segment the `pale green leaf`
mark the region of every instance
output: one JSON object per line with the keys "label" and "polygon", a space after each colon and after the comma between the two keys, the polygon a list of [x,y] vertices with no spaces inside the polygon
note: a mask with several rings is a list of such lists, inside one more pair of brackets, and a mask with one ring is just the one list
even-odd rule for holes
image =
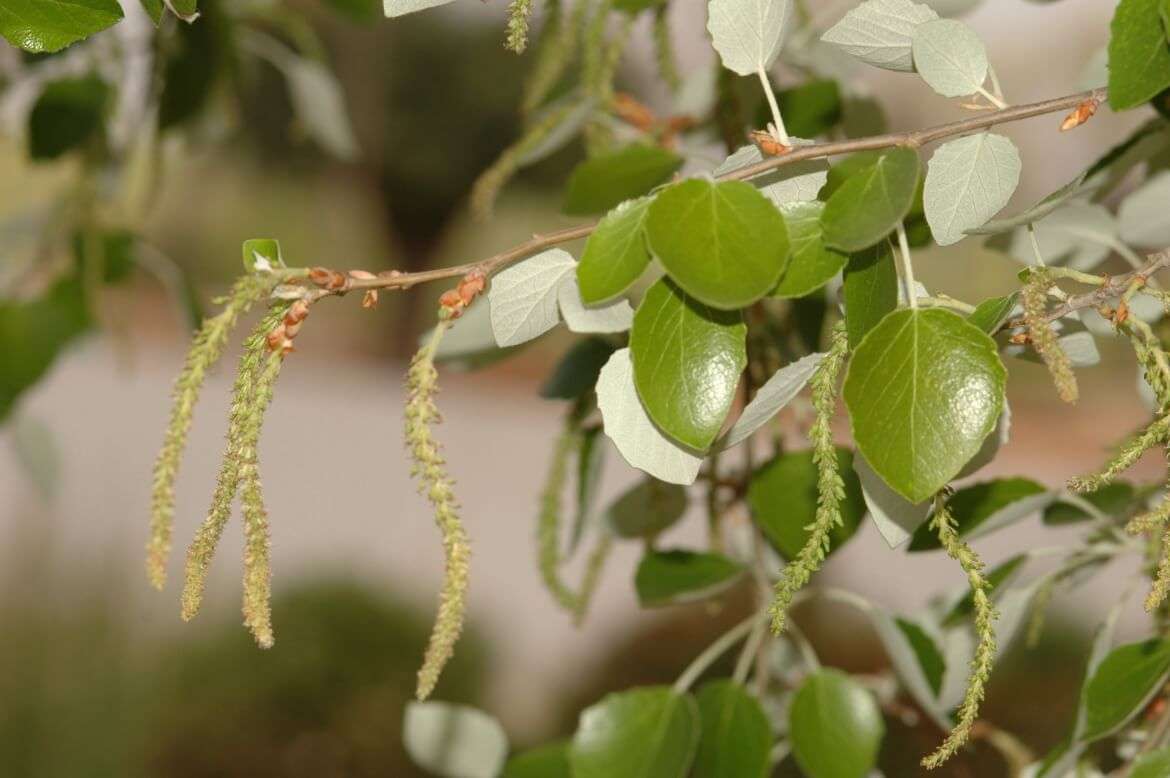
{"label": "pale green leaf", "polygon": [[694,482],[703,459],[686,450],[666,437],[654,424],[644,409],[635,387],[629,348],[615,351],[603,368],[597,381],[598,405],[603,419],[605,434],[612,440],[624,459],[631,465],[662,481],[679,484],[689,484]]}
{"label": "pale green leaf", "polygon": [[[1062,265],[1084,271],[1089,271],[1109,256],[1118,236],[1118,224],[1113,215],[1103,205],[1073,201],[1065,204],[1034,223],[1033,227],[1041,256],[1046,264]],[[1017,229],[1011,236],[1005,251],[1017,261],[1030,265],[1037,264],[1031,239],[1026,229]],[[995,246],[1001,245],[1001,239],[993,238],[988,244]]]}
{"label": "pale green leaf", "polygon": [[965,231],[983,225],[1007,204],[1018,184],[1021,166],[1019,154],[1013,143],[1006,137],[988,132],[984,132],[947,142],[937,149],[929,161],[923,195],[926,217],[936,242],[944,246],[959,242],[965,235]]}
{"label": "pale green leaf", "polygon": [[1013,216],[990,221],[979,227],[971,228],[965,231],[968,235],[981,234],[993,234],[1009,231],[1038,221],[1067,203],[1072,198],[1090,193],[1096,188],[1086,183],[1087,169],[1064,186],[1048,195],[1030,207]]}
{"label": "pale green leaf", "polygon": [[650,539],[676,523],[685,513],[688,503],[686,490],[677,484],[664,483],[654,479],[647,479],[628,490],[606,509],[606,523],[616,536],[623,538],[637,538]]}
{"label": "pale green leaf", "polygon": [[0,34],[13,45],[35,53],[55,52],[115,24],[123,18],[123,12],[117,0],[0,0]]}
{"label": "pale green leaf", "polygon": [[886,316],[865,338],[853,354],[844,386],[844,397],[850,413],[855,441],[873,469],[897,492],[915,504],[927,499],[953,478],[980,449],[1002,411],[1006,373],[990,337],[951,311],[934,308],[922,310],[900,310]]}
{"label": "pale green leaf", "polygon": [[736,583],[746,571],[741,565],[718,553],[674,549],[661,551],[651,550],[642,558],[635,575],[635,587],[640,605],[644,607],[657,607],[701,601],[725,590]]}
{"label": "pale green leaf", "polygon": [[415,763],[438,776],[445,778],[495,778],[503,767],[508,751],[508,742],[502,727],[493,717],[475,708],[441,702],[409,702],[405,710],[403,739],[407,752]]}
{"label": "pale green leaf", "polygon": [[884,152],[852,174],[834,191],[827,201],[821,219],[826,245],[846,251],[858,251],[874,245],[895,229],[912,208],[921,173],[921,165],[916,149],[898,147]]}
{"label": "pale green leaf", "polygon": [[1121,238],[1127,243],[1148,248],[1164,248],[1170,245],[1170,171],[1162,171],[1152,176],[1123,200],[1118,210],[1118,221]]}
{"label": "pale green leaf", "polygon": [[694,758],[699,737],[699,714],[694,699],[665,687],[646,687],[609,695],[582,713],[570,751],[570,761],[574,778],[685,778]]}
{"label": "pale green leaf", "polygon": [[907,500],[889,487],[872,469],[861,455],[855,455],[853,465],[860,483],[867,510],[883,538],[891,548],[896,548],[910,538],[915,531],[924,524],[931,511],[932,503],[928,500],[916,504]]}
{"label": "pale green leaf", "polygon": [[820,201],[792,202],[779,206],[787,225],[792,252],[788,267],[770,296],[783,298],[802,297],[822,287],[842,270],[850,259],[848,255],[826,246],[822,226],[820,221],[825,207]]}
{"label": "pale green leaf", "polygon": [[923,23],[915,29],[913,39],[913,53],[915,68],[924,81],[936,92],[947,97],[960,97],[974,94],[981,88],[987,77],[988,61],[985,46],[977,34],[964,23],[949,18]]}
{"label": "pale green leaf", "polygon": [[718,441],[717,448],[724,449],[737,445],[762,427],[795,397],[804,387],[811,378],[824,355],[823,353],[815,353],[806,356],[781,368],[759,388],[734,424]]}
{"label": "pale green leaf", "polygon": [[563,279],[574,271],[576,264],[571,255],[560,249],[550,249],[511,267],[498,274],[492,279],[488,295],[490,306],[492,330],[499,346],[513,346],[534,339],[556,326],[559,321],[558,306],[558,293]]}
{"label": "pale green leaf", "polygon": [[772,742],[772,730],[769,721],[758,700],[747,692],[741,685],[729,680],[719,680],[704,685],[696,694],[701,720],[701,736],[693,773],[695,778],[765,778],[769,771]]}
{"label": "pale green leaf", "polygon": [[561,313],[569,330],[578,333],[612,333],[625,332],[630,328],[633,318],[633,310],[628,301],[623,299],[599,305],[586,305],[582,298],[575,275],[570,273],[563,276],[558,293],[558,297]]}
{"label": "pale green leaf", "polygon": [[386,16],[391,18],[448,4],[454,0],[384,0],[384,11]]}
{"label": "pale green leaf", "polygon": [[912,41],[914,32],[918,25],[938,18],[937,13],[926,5],[905,0],[866,0],[848,13],[822,36],[821,40],[838,46],[851,55],[876,67],[905,72],[913,72]]}
{"label": "pale green leaf", "polygon": [[577,271],[577,278],[583,300],[590,305],[611,300],[625,292],[642,275],[651,259],[644,233],[645,222],[652,200],[647,198],[624,202],[604,217],[587,240]]}
{"label": "pale green leaf", "polygon": [[793,4],[791,0],[709,0],[707,28],[724,67],[740,75],[753,75],[762,70],[766,71],[776,59],[782,44],[784,31],[791,16]]}
{"label": "pale green leaf", "polygon": [[50,500],[56,495],[61,475],[61,454],[58,442],[51,429],[40,419],[21,412],[10,425],[11,441],[18,461],[43,499]]}
{"label": "pale green leaf", "polygon": [[793,700],[790,715],[790,741],[797,762],[809,778],[865,778],[874,767],[885,730],[881,713],[871,693],[851,678],[838,670],[826,669],[812,674],[805,679]]}
{"label": "pale green leaf", "polygon": [[694,451],[705,451],[718,435],[734,399],[742,371],[746,365],[746,327],[740,313],[717,310],[689,297],[667,279],[661,279],[648,290],[636,312],[630,339],[630,349],[638,394],[651,419],[670,437]]}
{"label": "pale green leaf", "polygon": [[692,178],[662,191],[650,207],[645,229],[650,248],[669,274],[687,294],[706,304],[722,309],[738,309],[760,299],[775,286],[789,259],[788,237],[783,218],[774,205],[749,184],[737,181],[717,183]]}
{"label": "pale green leaf", "polygon": [[[828,161],[824,158],[799,161],[783,165],[768,172],[748,179],[771,201],[779,207],[792,202],[815,200],[827,179],[829,167]],[[740,147],[712,172],[716,178],[734,171],[763,161],[763,155],[757,147],[753,144]],[[795,137],[789,137],[794,146],[804,145],[811,142]]]}

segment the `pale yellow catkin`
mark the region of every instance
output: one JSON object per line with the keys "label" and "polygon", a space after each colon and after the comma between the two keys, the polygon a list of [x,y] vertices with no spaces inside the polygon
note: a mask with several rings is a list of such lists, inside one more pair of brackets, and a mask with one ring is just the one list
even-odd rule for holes
{"label": "pale yellow catkin", "polygon": [[1050,274],[1041,269],[1033,268],[1028,280],[1021,289],[1020,298],[1024,318],[1033,349],[1039,354],[1049,371],[1060,398],[1070,404],[1078,402],[1079,389],[1070,359],[1060,344],[1058,336],[1047,316],[1046,303],[1047,292],[1053,283]]}
{"label": "pale yellow catkin", "polygon": [[270,281],[253,273],[239,279],[225,299],[223,311],[205,320],[195,336],[173,390],[173,405],[163,444],[153,469],[150,533],[147,549],[146,567],[150,583],[160,591],[166,584],[166,567],[172,544],[176,479],[192,422],[194,410],[208,371],[217,363],[240,316],[267,293]]}

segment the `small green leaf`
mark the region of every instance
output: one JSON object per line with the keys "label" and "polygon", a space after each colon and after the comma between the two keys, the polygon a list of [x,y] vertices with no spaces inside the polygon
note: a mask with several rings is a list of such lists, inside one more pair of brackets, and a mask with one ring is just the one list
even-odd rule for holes
{"label": "small green leaf", "polygon": [[887,241],[881,241],[873,247],[851,255],[844,272],[843,291],[846,325],[850,347],[855,349],[867,333],[877,325],[888,314],[896,309],[899,297],[897,271],[891,247]]}
{"label": "small green leaf", "polygon": [[665,483],[655,479],[647,479],[628,490],[607,509],[606,518],[609,527],[620,538],[651,538],[676,523],[685,512],[688,502],[686,490],[679,485]]}
{"label": "small green leaf", "polygon": [[1119,111],[1136,107],[1145,103],[1170,85],[1170,47],[1159,9],[1160,0],[1120,0],[1112,19],[1109,47],[1109,100],[1112,107]]}
{"label": "small green leaf", "polygon": [[787,265],[789,254],[787,230],[783,218],[775,206],[752,185],[739,181],[715,183],[699,179],[690,179],[661,192],[650,207],[646,225],[646,233],[651,249],[673,279],[691,296],[709,305],[722,309],[738,309],[758,300],[773,288]]}
{"label": "small green leaf", "polygon": [[641,607],[657,607],[704,600],[734,584],[746,572],[742,566],[722,555],[714,553],[675,549],[663,551],[649,551],[640,561],[635,577],[635,587]]}
{"label": "small green leaf", "polygon": [[1017,302],[1018,293],[1014,293],[1004,296],[990,298],[981,302],[967,318],[968,322],[990,335],[995,334],[1009,318]]}
{"label": "small green leaf", "polygon": [[95,75],[55,81],[47,85],[30,112],[28,122],[28,140],[29,156],[35,160],[53,160],[68,152],[82,147],[101,134],[104,116],[110,95],[109,85]]}
{"label": "small green leaf", "polygon": [[577,166],[569,177],[564,208],[565,213],[572,215],[586,215],[605,212],[630,199],[640,197],[669,179],[683,163],[682,158],[670,151],[657,146],[635,143],[618,150],[590,158]]}
{"label": "small green leaf", "polygon": [[[795,559],[809,536],[808,527],[814,522],[818,497],[817,482],[818,472],[810,450],[780,454],[753,474],[749,484],[748,501],[754,518],[774,547],[787,559]],[[835,550],[849,540],[856,531],[865,513],[865,505],[859,481],[852,467],[852,452],[840,446],[837,450],[839,472],[844,483],[844,494],[841,503],[842,523],[834,527],[830,534],[831,550]]]}
{"label": "small green leaf", "polygon": [[924,23],[915,28],[913,36],[913,53],[915,68],[919,74],[935,92],[947,97],[960,97],[974,94],[981,88],[987,77],[988,63],[986,48],[976,32],[964,23],[950,19],[941,19]]}
{"label": "small green leaf", "polygon": [[540,396],[549,399],[576,400],[594,389],[601,370],[615,350],[614,346],[603,338],[589,337],[576,343],[562,358],[555,368],[554,372],[540,389]]}
{"label": "small green leaf", "polygon": [[851,175],[829,196],[822,217],[826,245],[846,251],[859,251],[873,245],[891,232],[905,218],[913,203],[921,172],[921,164],[916,150],[900,147],[886,151],[870,164]]}
{"label": "small green leaf", "polygon": [[[1052,498],[1041,484],[1026,478],[1003,478],[975,484],[959,490],[948,499],[947,503],[953,515],[960,537],[971,539],[978,537],[1012,522],[1040,512]],[[915,535],[909,548],[910,552],[941,549],[937,535],[926,526],[922,526]]]}
{"label": "small green leaf", "polygon": [[526,751],[511,758],[505,767],[501,778],[572,778],[568,754],[569,742],[559,742]]}
{"label": "small green leaf", "polygon": [[880,711],[870,692],[843,673],[827,668],[812,674],[804,681],[793,700],[790,715],[790,738],[796,761],[809,778],[864,778],[875,765],[885,729]]}
{"label": "small green leaf", "polygon": [[282,257],[279,241],[272,239],[249,239],[243,242],[242,251],[242,259],[245,272],[266,272],[274,269],[286,267]]}
{"label": "small green leaf", "polygon": [[1147,753],[1139,757],[1134,763],[1132,769],[1129,773],[1129,778],[1167,778],[1170,774],[1170,746]]}
{"label": "small green leaf", "polygon": [[825,205],[816,201],[786,203],[780,207],[788,229],[789,240],[792,248],[792,256],[779,282],[770,294],[774,297],[787,298],[804,296],[822,287],[846,266],[849,259],[848,255],[830,248],[825,245],[820,219]]}
{"label": "small green leaf", "polygon": [[854,438],[869,464],[894,490],[915,504],[929,498],[957,474],[979,450],[1002,412],[1006,374],[991,338],[953,312],[936,308],[921,310],[902,309],[886,316],[859,344],[849,364],[843,394],[851,416]]}
{"label": "small green leaf", "polygon": [[630,348],[638,394],[649,416],[668,436],[695,451],[705,451],[718,435],[734,399],[740,376],[746,364],[746,327],[739,312],[719,311],[689,297],[667,279],[662,279],[648,290],[636,312],[630,340]]}
{"label": "small green leaf", "polygon": [[684,778],[693,762],[699,735],[699,716],[696,703],[689,695],[678,694],[668,687],[647,687],[609,695],[582,713],[570,751],[570,761],[573,778]]}
{"label": "small green leaf", "polygon": [[586,304],[596,304],[608,301],[622,294],[642,275],[650,261],[650,253],[645,241],[644,228],[652,198],[641,198],[636,200],[624,202],[604,217],[587,241],[577,269],[577,276],[582,298]]}
{"label": "small green leaf", "polygon": [[1140,712],[1164,682],[1170,669],[1170,642],[1153,639],[1121,646],[1112,651],[1095,670],[1085,689],[1085,727],[1081,740],[1091,742],[1114,733]]}
{"label": "small green leaf", "polygon": [[772,736],[770,723],[759,702],[740,685],[730,680],[721,680],[705,684],[696,694],[702,726],[698,752],[693,772],[694,778],[763,778],[769,773]]}
{"label": "small green leaf", "polygon": [[407,704],[404,720],[403,739],[407,751],[414,762],[429,771],[445,778],[495,778],[503,767],[508,751],[507,738],[500,724],[491,716],[475,708],[440,702],[411,702]]}
{"label": "small green leaf", "polygon": [[123,13],[117,0],[0,0],[0,34],[13,45],[35,53],[55,52],[115,24],[123,18]]}

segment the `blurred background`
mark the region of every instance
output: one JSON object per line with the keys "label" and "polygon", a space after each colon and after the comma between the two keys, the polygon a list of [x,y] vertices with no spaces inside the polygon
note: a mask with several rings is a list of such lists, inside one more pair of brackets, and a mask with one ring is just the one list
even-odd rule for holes
{"label": "blurred background", "polygon": [[[0,436],[0,774],[7,776],[418,776],[401,748],[401,718],[429,627],[441,573],[441,548],[426,504],[414,491],[401,440],[404,368],[442,288],[384,296],[377,310],[362,310],[351,297],[318,305],[282,375],[261,445],[273,532],[276,647],[261,653],[239,623],[240,525],[232,524],[212,570],[208,606],[192,624],[179,622],[177,568],[162,595],[149,590],[143,571],[151,471],[191,325],[165,285],[142,273],[104,291],[98,308],[103,333],[78,340],[20,402]],[[469,1],[394,21],[368,21],[366,3],[354,2],[352,20],[304,1],[340,82],[359,151],[351,162],[337,162],[308,143],[279,76],[262,68],[250,82],[237,129],[200,127],[215,143],[166,139],[167,172],[144,230],[147,245],[184,272],[204,306],[239,273],[239,244],[250,237],[278,237],[289,264],[410,270],[474,260],[539,232],[575,223],[558,210],[564,177],[583,153],[573,145],[520,176],[501,196],[492,221],[476,222],[466,206],[471,182],[519,132],[520,85],[530,61],[502,48],[503,0]],[[569,338],[555,334],[479,373],[444,372],[441,432],[475,548],[469,632],[439,690],[439,698],[481,705],[502,720],[514,745],[535,744],[572,733],[578,711],[607,692],[637,682],[670,681],[743,607],[639,610],[631,582],[640,544],[618,548],[584,629],[576,629],[548,597],[536,570],[534,529],[541,482],[564,407],[536,395]],[[1076,409],[1057,403],[1042,366],[1011,363],[1012,441],[984,474],[1026,474],[1053,485],[1095,466],[1115,439],[1145,419],[1128,350],[1102,339],[1103,363],[1082,373],[1082,401]],[[1076,91],[1105,36],[1113,4],[1100,0],[988,0],[965,19],[986,39],[1009,101],[1019,103]],[[1086,631],[1119,593],[1108,574],[1055,605],[1057,613],[1038,649],[1015,649],[993,682],[987,716],[1042,753],[1065,731],[1082,666]],[[829,563],[822,579],[906,612],[922,606],[932,591],[961,584],[945,557],[891,551],[869,525]],[[1003,128],[1020,146],[1026,170],[1010,212],[1059,187],[1146,117],[1102,111],[1088,126],[1058,137],[1053,116]],[[71,162],[30,163],[21,137],[0,138],[0,279],[27,260],[31,218],[71,180]],[[235,350],[208,382],[179,481],[175,563],[206,509],[218,464]],[[916,264],[927,288],[974,300],[1011,290],[1019,265],[971,240],[945,251],[923,251]],[[879,645],[848,613],[812,603],[798,613],[827,661],[859,672],[885,665]],[[895,130],[936,124],[959,110],[901,74],[859,70]],[[714,67],[700,3],[672,6],[683,73]],[[661,107],[647,25],[639,25],[620,72],[621,87]],[[1022,548],[1060,543],[1060,533],[1031,522],[978,544],[992,562]],[[891,739],[882,761],[889,776],[908,775],[934,734],[906,731]],[[618,495],[638,477],[615,453],[607,459],[604,496]],[[957,765],[953,775],[997,775],[993,762]],[[667,541],[701,538],[702,521],[673,529]],[[192,41],[206,58],[218,56],[213,43]],[[1126,625],[1135,634],[1144,622],[1136,607]]]}

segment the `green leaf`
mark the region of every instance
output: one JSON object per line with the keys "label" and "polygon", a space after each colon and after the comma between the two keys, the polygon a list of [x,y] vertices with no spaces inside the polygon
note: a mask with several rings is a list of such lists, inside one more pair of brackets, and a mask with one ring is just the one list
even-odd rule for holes
{"label": "green leaf", "polygon": [[189,22],[193,22],[199,17],[198,8],[198,0],[163,0],[175,15],[184,21]]}
{"label": "green leaf", "polygon": [[1132,483],[1125,481],[1114,481],[1092,492],[1081,495],[1066,494],[1059,497],[1045,509],[1042,522],[1049,525],[1061,525],[1075,523],[1099,516],[1104,517],[1121,518],[1130,511],[1139,495]]}
{"label": "green leaf", "polygon": [[1018,151],[1009,138],[988,131],[946,142],[936,150],[929,161],[923,196],[926,217],[936,242],[941,246],[951,245],[966,237],[966,231],[983,225],[1006,205],[1018,185],[1021,163]]}
{"label": "green leaf", "polygon": [[20,395],[43,377],[64,348],[92,326],[82,284],[78,278],[70,278],[54,284],[42,297],[28,301],[0,301],[0,424],[8,416]]}
{"label": "green leaf", "polygon": [[815,201],[803,202],[793,202],[782,205],[780,209],[787,225],[789,239],[792,249],[792,257],[778,284],[770,293],[772,297],[788,298],[804,296],[822,287],[846,266],[849,255],[826,247],[820,220],[825,204]]}
{"label": "green leaf", "polygon": [[909,501],[893,490],[874,471],[861,455],[854,455],[854,468],[859,480],[868,513],[884,539],[891,548],[896,548],[908,540],[911,536],[927,519],[933,506],[930,500],[915,504]]}
{"label": "green leaf", "polygon": [[685,512],[688,502],[686,490],[679,485],[664,483],[655,479],[647,479],[628,490],[607,509],[606,518],[609,527],[620,538],[651,538],[676,523]]}
{"label": "green leaf", "polygon": [[564,207],[565,213],[572,215],[586,215],[605,212],[627,200],[639,197],[668,180],[682,165],[682,158],[670,151],[657,146],[635,143],[618,150],[593,157],[579,164],[570,175]]}
{"label": "green leaf", "polygon": [[[1016,575],[1028,560],[1028,554],[1018,554],[993,567],[986,575],[989,595],[994,596],[1007,584],[1015,579]],[[949,628],[957,625],[970,616],[974,611],[974,594],[968,590],[958,600],[942,620],[942,625]]]}
{"label": "green leaf", "polygon": [[571,772],[568,752],[569,746],[568,742],[559,742],[526,751],[511,758],[505,767],[501,778],[571,778]]}
{"label": "green leaf", "polygon": [[988,63],[986,48],[976,32],[964,23],[949,19],[941,19],[920,24],[914,31],[912,48],[915,67],[918,73],[935,92],[947,97],[960,97],[974,94],[981,88],[987,77]]}
{"label": "green leaf", "polygon": [[980,449],[986,436],[993,430],[1003,407],[1006,373],[990,337],[951,311],[934,308],[923,310],[900,310],[886,316],[859,344],[851,360],[844,386],[844,397],[850,413],[855,441],[871,466],[894,490],[915,504],[929,498],[957,474]]}
{"label": "green leaf", "polygon": [[648,416],[635,388],[633,367],[629,348],[615,351],[603,368],[597,382],[597,403],[603,419],[605,433],[613,442],[622,456],[630,465],[666,482],[680,484],[689,484],[694,481],[703,460],[665,436]]}
{"label": "green leaf", "polygon": [[674,549],[663,551],[649,551],[642,559],[635,574],[635,586],[640,605],[644,607],[656,607],[679,604],[707,599],[733,585],[746,571],[742,566],[721,554]]}
{"label": "green leaf", "polygon": [[651,259],[644,235],[644,227],[652,198],[641,198],[622,203],[603,218],[587,241],[577,269],[577,276],[582,298],[587,304],[596,304],[608,301],[622,294],[642,275]]}
{"label": "green leaf", "polygon": [[1014,293],[1004,296],[990,298],[981,302],[967,318],[968,322],[990,335],[995,334],[1008,319],[1017,302],[1018,293]]}
{"label": "green leaf", "polygon": [[[826,133],[842,121],[843,106],[840,88],[835,80],[827,79],[810,80],[793,88],[776,92],[777,101],[789,134],[803,138],[814,138]],[[760,122],[761,126],[767,122]]]}
{"label": "green leaf", "polygon": [[266,272],[274,269],[286,267],[282,257],[279,241],[272,239],[247,239],[242,246],[242,259],[245,272]]}
{"label": "green leaf", "polygon": [[396,17],[415,12],[429,9],[450,3],[453,0],[384,0],[384,12],[386,17]]}
{"label": "green leaf", "polygon": [[[809,537],[808,527],[814,522],[817,502],[817,469],[810,450],[780,454],[753,474],[748,488],[748,502],[755,520],[775,548],[787,559],[795,558]],[[837,450],[839,472],[844,483],[844,494],[841,503],[842,523],[834,527],[830,534],[831,551],[837,549],[851,538],[856,531],[865,513],[865,505],[859,481],[852,467],[853,452],[839,446]]]}
{"label": "green leaf", "polygon": [[345,17],[356,22],[373,22],[381,16],[382,4],[377,0],[325,0],[327,5]]}
{"label": "green leaf", "polygon": [[[959,490],[948,499],[947,503],[953,515],[960,538],[973,539],[986,534],[1007,524],[1040,512],[1053,498],[1041,484],[1026,478],[1002,478],[991,481],[974,484]],[[936,533],[924,525],[915,535],[909,548],[910,552],[941,549]]]}
{"label": "green leaf", "polygon": [[936,643],[918,623],[895,616],[892,621],[911,649],[923,677],[934,695],[938,695],[941,690],[945,669],[945,660]]}
{"label": "green leaf", "polygon": [[403,741],[409,755],[416,764],[437,775],[446,778],[495,778],[503,767],[508,751],[507,738],[500,724],[491,716],[475,708],[441,702],[409,702],[406,708],[404,720]]}
{"label": "green leaf", "polygon": [[1170,85],[1170,48],[1159,10],[1160,0],[1120,0],[1113,16],[1109,46],[1109,100],[1112,107],[1119,111],[1136,107],[1145,103]]}
{"label": "green leaf", "polygon": [[108,85],[96,75],[58,80],[47,85],[29,114],[28,127],[29,156],[35,160],[52,160],[83,146],[102,134],[104,113],[111,93]]}
{"label": "green leaf", "polygon": [[794,755],[799,766],[811,778],[864,778],[875,765],[885,729],[880,711],[870,692],[843,673],[827,668],[812,674],[804,681],[793,700],[790,715],[790,738]]}
{"label": "green leaf", "polygon": [[1167,778],[1170,774],[1170,746],[1144,754],[1135,761],[1129,774],[1129,778]]}
{"label": "green leaf", "polygon": [[896,309],[899,297],[897,272],[892,249],[887,241],[882,241],[873,247],[852,255],[845,269],[842,296],[844,304],[847,333],[851,349],[855,349],[870,330],[877,326],[885,316]]}
{"label": "green leaf", "polygon": [[937,14],[927,6],[908,0],[866,0],[848,13],[822,36],[821,40],[838,46],[851,55],[875,67],[904,72],[913,72],[912,43],[914,31],[920,24],[939,18]]}
{"label": "green leaf", "polygon": [[1086,707],[1085,729],[1081,739],[1085,742],[1092,742],[1115,732],[1140,712],[1162,685],[1170,671],[1170,642],[1153,639],[1121,646],[1112,651],[1099,665],[1086,686],[1084,703]]}
{"label": "green leaf", "polygon": [[850,176],[827,200],[822,219],[826,245],[846,251],[857,251],[870,247],[887,235],[904,219],[912,206],[919,181],[921,166],[917,151],[909,148],[896,148],[885,152],[870,164]]}
{"label": "green leaf", "polygon": [[602,429],[598,426],[590,426],[582,432],[577,452],[577,509],[569,535],[566,552],[570,556],[574,554],[587,528],[593,524],[593,508],[600,489],[608,446],[604,445]]}
{"label": "green leaf", "polygon": [[630,349],[638,394],[650,418],[671,438],[697,452],[706,450],[720,431],[735,396],[741,374],[746,364],[746,327],[739,312],[719,311],[687,296],[667,279],[662,279],[648,290],[636,312],[630,340]]}
{"label": "green leaf", "polygon": [[131,275],[137,263],[135,233],[124,229],[112,229],[105,231],[88,232],[82,229],[75,232],[72,239],[72,248],[77,270],[82,277],[86,277],[87,268],[96,267],[101,269],[101,278],[105,283],[114,284],[126,281]]}
{"label": "green leaf", "polygon": [[540,389],[540,396],[549,399],[576,400],[594,389],[601,370],[615,350],[614,346],[603,338],[589,337],[576,343],[562,358],[555,368],[554,372]]}
{"label": "green leaf", "polygon": [[55,52],[113,25],[122,19],[123,13],[117,0],[0,0],[0,34],[13,45],[35,53]]}
{"label": "green leaf", "polygon": [[336,76],[322,63],[299,55],[274,41],[280,54],[268,58],[285,76],[293,109],[300,126],[319,147],[339,160],[352,161],[359,156],[359,147],[350,119],[344,92]]}
{"label": "green leaf", "polygon": [[789,253],[788,237],[783,217],[772,203],[751,185],[740,181],[714,183],[699,179],[690,179],[661,192],[650,207],[646,225],[646,232],[651,250],[674,280],[690,295],[707,304],[722,309],[738,309],[758,300],[773,288],[787,265]]}
{"label": "green leaf", "polygon": [[783,34],[791,16],[793,3],[789,0],[709,0],[707,28],[724,67],[742,76],[754,75],[769,68],[777,57],[784,39]]}
{"label": "green leaf", "polygon": [[728,679],[706,683],[696,694],[701,721],[701,736],[693,772],[694,778],[764,778],[769,774],[772,733],[769,721],[759,702],[739,684]]}
{"label": "green leaf", "polygon": [[667,687],[647,687],[609,695],[582,713],[570,751],[570,761],[573,778],[685,778],[693,760],[699,736],[699,716],[696,703],[689,695],[679,694]]}
{"label": "green leaf", "polygon": [[156,26],[160,23],[164,10],[163,0],[141,0],[141,4],[144,9],[152,21]]}

